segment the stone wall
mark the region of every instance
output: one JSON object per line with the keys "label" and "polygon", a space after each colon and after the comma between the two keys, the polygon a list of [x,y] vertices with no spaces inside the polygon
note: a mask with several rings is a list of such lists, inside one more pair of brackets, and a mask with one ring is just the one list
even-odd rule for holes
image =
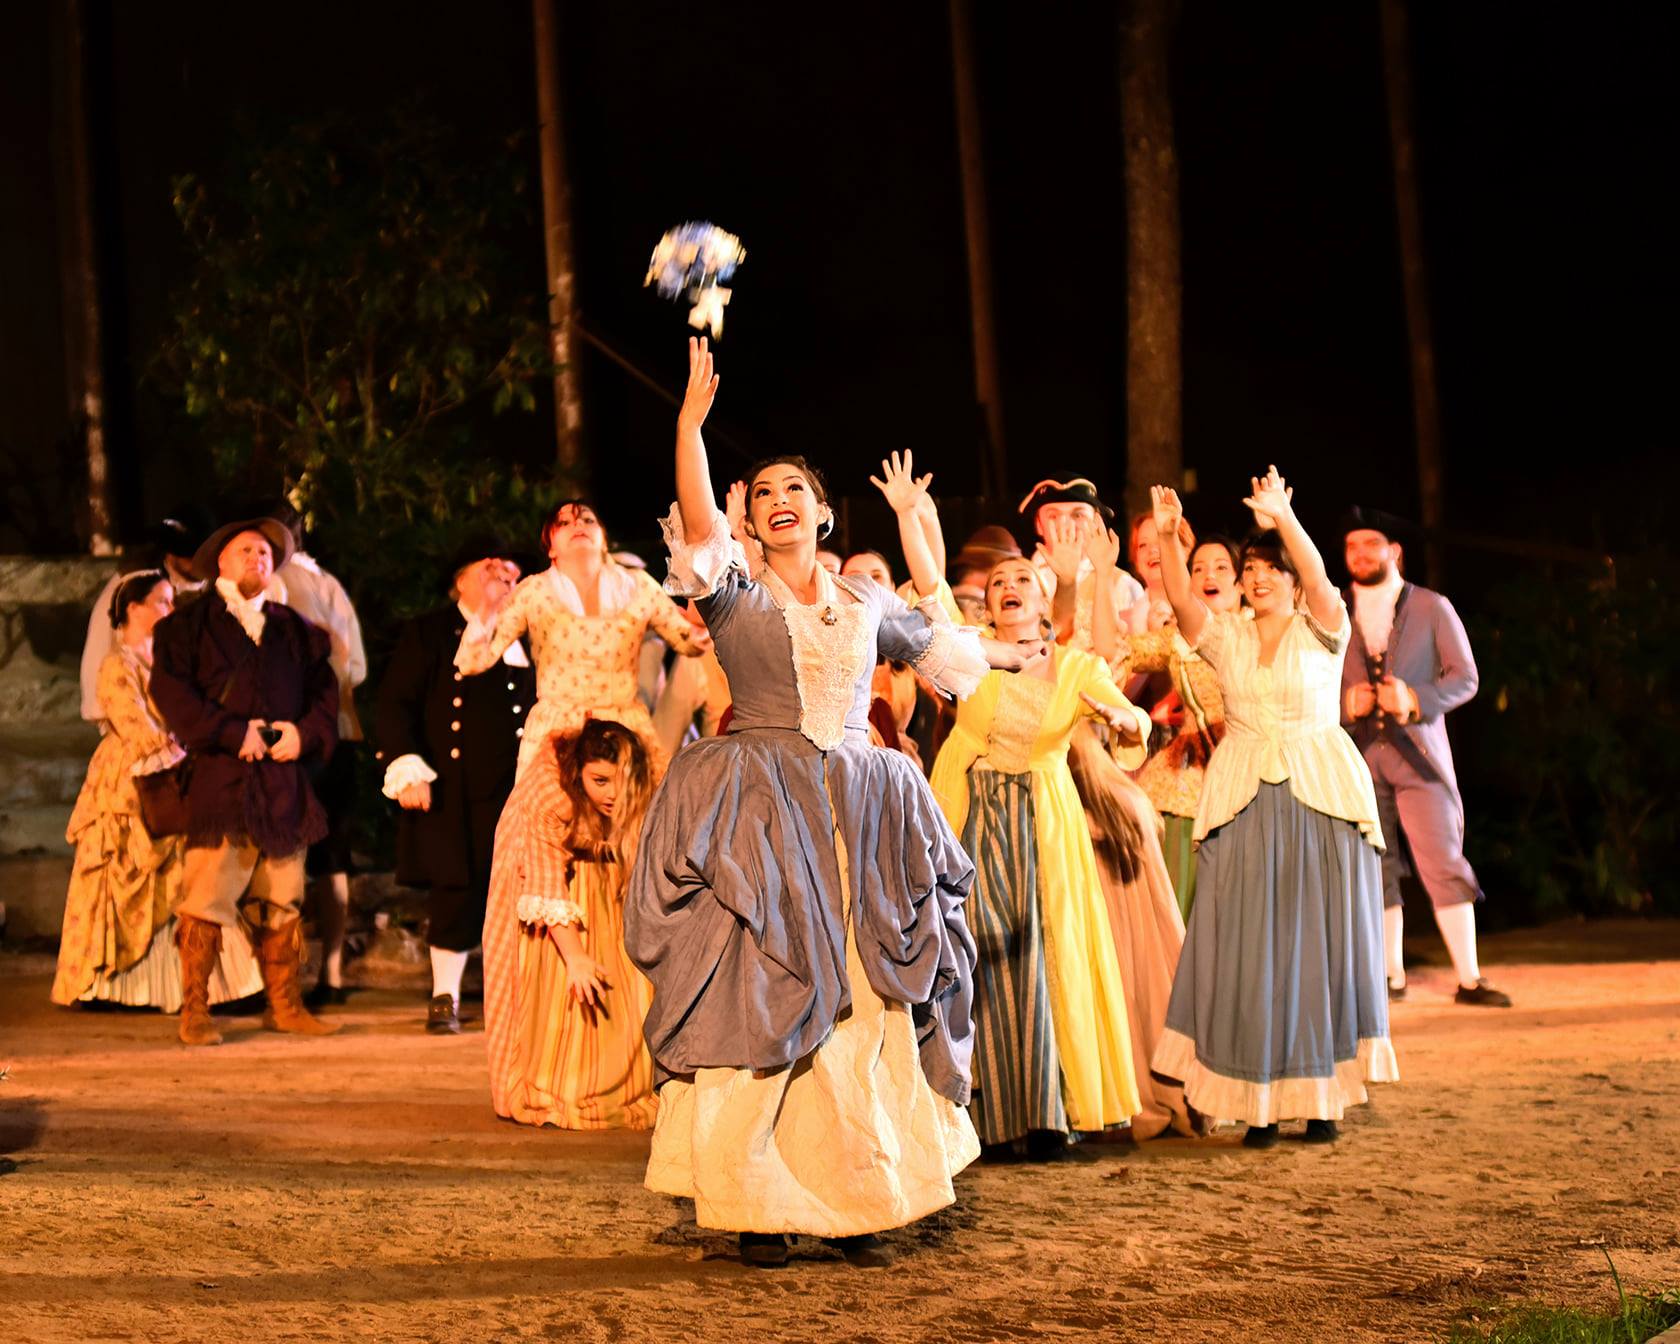
{"label": "stone wall", "polygon": [[87,557],[40,558],[0,556],[0,898],[5,905],[7,938],[55,935],[59,927],[71,853],[63,831],[99,735],[80,718],[79,666],[91,605],[118,562]]}

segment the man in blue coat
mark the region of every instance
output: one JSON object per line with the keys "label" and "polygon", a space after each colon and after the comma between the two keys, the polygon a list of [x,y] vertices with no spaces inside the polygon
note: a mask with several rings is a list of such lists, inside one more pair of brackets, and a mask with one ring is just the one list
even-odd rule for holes
{"label": "man in blue coat", "polygon": [[1458,978],[1457,1003],[1509,1007],[1511,1000],[1481,977],[1477,958],[1474,907],[1483,892],[1463,853],[1464,815],[1444,716],[1476,695],[1478,674],[1464,627],[1445,596],[1404,580],[1394,525],[1386,516],[1354,510],[1344,529],[1345,560],[1352,582],[1347,601],[1354,627],[1343,665],[1342,723],[1360,748],[1372,774],[1383,832],[1390,842],[1383,858],[1386,957],[1391,1000],[1405,997],[1402,953],[1403,910],[1400,883],[1406,853],[1430,901]]}

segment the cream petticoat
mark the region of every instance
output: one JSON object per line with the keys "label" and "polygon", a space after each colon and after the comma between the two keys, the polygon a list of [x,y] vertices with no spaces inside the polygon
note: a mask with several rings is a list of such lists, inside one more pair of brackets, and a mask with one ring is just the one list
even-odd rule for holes
{"label": "cream petticoat", "polygon": [[[822,1044],[790,1067],[760,1074],[748,1069],[704,1068],[662,1086],[645,1185],[656,1192],[694,1198],[698,1224],[726,1230],[841,1237],[901,1227],[954,1202],[953,1177],[977,1158],[981,1148],[966,1109],[931,1090],[922,1071],[909,1008],[882,1000],[870,986],[855,944],[848,910],[847,963],[852,1005]],[[846,854],[836,835],[843,872]]]}

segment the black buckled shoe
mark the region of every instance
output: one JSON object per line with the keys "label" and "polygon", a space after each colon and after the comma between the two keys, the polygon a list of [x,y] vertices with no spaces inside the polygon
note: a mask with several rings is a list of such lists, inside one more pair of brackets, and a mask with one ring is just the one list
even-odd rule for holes
{"label": "black buckled shoe", "polygon": [[890,1250],[878,1236],[866,1233],[852,1236],[825,1239],[829,1245],[838,1250],[849,1265],[859,1268],[883,1268],[891,1265],[893,1258]]}
{"label": "black buckled shoe", "polygon": [[1510,1008],[1513,1002],[1507,994],[1491,986],[1485,977],[1479,977],[1473,987],[1458,986],[1455,996],[1455,1003],[1463,1005]]}
{"label": "black buckled shoe", "polygon": [[1303,1140],[1308,1143],[1321,1144],[1333,1143],[1339,1139],[1340,1135],[1339,1125],[1335,1121],[1327,1119],[1308,1119]]}
{"label": "black buckled shoe", "polygon": [[449,994],[441,994],[432,998],[429,1004],[426,1027],[427,1033],[440,1034],[457,1034],[462,1030],[454,999]]}
{"label": "black buckled shoe", "polygon": [[1266,1126],[1249,1125],[1242,1140],[1243,1146],[1256,1149],[1268,1149],[1277,1145],[1280,1140],[1279,1126],[1274,1123]]}

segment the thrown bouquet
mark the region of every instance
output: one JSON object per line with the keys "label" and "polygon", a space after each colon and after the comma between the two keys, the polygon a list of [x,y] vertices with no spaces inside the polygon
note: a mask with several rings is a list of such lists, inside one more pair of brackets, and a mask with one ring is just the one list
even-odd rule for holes
{"label": "thrown bouquet", "polygon": [[675,299],[681,295],[692,305],[688,324],[698,329],[709,327],[714,339],[721,335],[724,313],[731,291],[720,282],[729,280],[746,255],[739,238],[706,221],[688,221],[666,232],[653,251],[644,285],[655,285],[662,298]]}

